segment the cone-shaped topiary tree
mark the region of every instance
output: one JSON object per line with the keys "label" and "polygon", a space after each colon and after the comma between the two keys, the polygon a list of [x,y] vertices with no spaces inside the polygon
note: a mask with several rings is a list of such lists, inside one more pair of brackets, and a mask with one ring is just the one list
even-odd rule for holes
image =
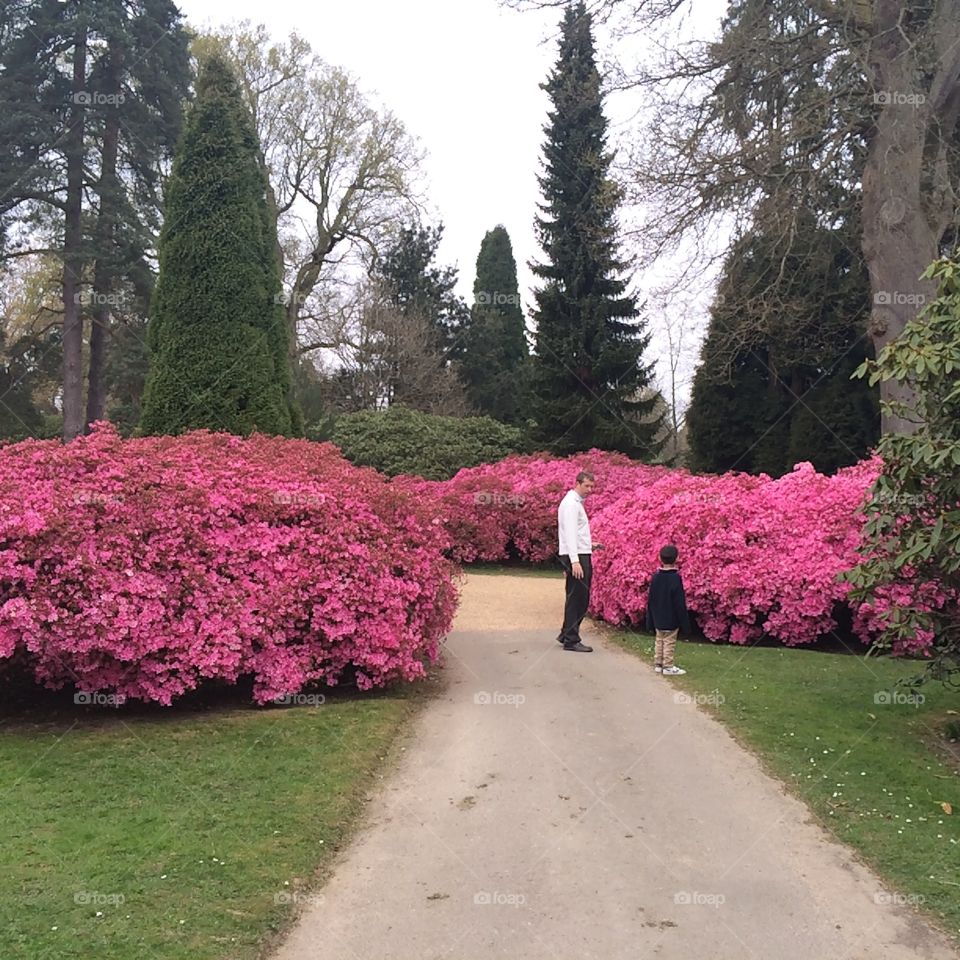
{"label": "cone-shaped topiary tree", "polygon": [[280,279],[275,254],[275,225],[268,210],[255,130],[229,65],[215,57],[203,63],[197,83],[197,97],[186,122],[167,189],[164,221],[159,244],[159,274],[147,332],[151,363],[144,394],[141,432],[173,435],[198,427],[244,435],[253,431],[285,435],[300,433],[303,425],[291,399],[291,379],[288,363],[288,331],[283,319]]}
{"label": "cone-shaped topiary tree", "polygon": [[461,376],[467,386],[468,397],[480,412],[503,422],[520,423],[527,417],[529,366],[529,352],[525,336],[525,325],[519,294],[516,265],[509,236],[503,225],[498,225],[484,236],[478,256],[473,305],[464,338],[464,349],[461,365]]}

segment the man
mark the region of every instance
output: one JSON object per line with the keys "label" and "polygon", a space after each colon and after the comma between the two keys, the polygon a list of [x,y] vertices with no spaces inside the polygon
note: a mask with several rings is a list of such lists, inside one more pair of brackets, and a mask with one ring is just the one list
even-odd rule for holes
{"label": "man", "polygon": [[581,471],[576,478],[575,487],[564,496],[558,509],[559,554],[565,573],[566,596],[563,627],[557,639],[566,650],[577,652],[592,652],[592,647],[583,644],[580,637],[580,626],[588,608],[592,575],[592,550],[602,545],[592,543],[588,519],[583,504],[584,499],[594,490],[595,477],[589,471]]}

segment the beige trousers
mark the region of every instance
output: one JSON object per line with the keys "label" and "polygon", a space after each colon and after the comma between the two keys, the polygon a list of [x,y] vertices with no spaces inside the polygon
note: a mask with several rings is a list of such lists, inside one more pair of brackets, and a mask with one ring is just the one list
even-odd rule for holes
{"label": "beige trousers", "polygon": [[675,629],[670,631],[662,630],[656,630],[655,649],[655,665],[667,667],[674,665],[674,654],[679,630]]}

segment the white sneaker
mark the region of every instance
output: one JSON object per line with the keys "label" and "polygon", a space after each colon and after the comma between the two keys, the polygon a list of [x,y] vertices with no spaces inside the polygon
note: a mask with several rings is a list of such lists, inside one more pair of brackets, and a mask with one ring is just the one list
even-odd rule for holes
{"label": "white sneaker", "polygon": [[663,667],[661,672],[665,675],[677,676],[678,675],[684,675],[687,671],[676,666]]}
{"label": "white sneaker", "polygon": [[655,673],[659,674],[663,673],[663,669],[662,665],[655,665],[654,668]]}

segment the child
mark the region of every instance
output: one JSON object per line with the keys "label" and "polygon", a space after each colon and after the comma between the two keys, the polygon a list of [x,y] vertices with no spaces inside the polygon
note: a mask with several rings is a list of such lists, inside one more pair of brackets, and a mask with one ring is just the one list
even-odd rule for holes
{"label": "child", "polygon": [[691,631],[682,580],[676,565],[679,550],[673,545],[665,545],[659,552],[661,567],[652,577],[648,595],[646,618],[646,628],[656,632],[654,672],[669,675],[683,675],[686,671],[674,665],[674,652],[679,628],[689,635]]}

